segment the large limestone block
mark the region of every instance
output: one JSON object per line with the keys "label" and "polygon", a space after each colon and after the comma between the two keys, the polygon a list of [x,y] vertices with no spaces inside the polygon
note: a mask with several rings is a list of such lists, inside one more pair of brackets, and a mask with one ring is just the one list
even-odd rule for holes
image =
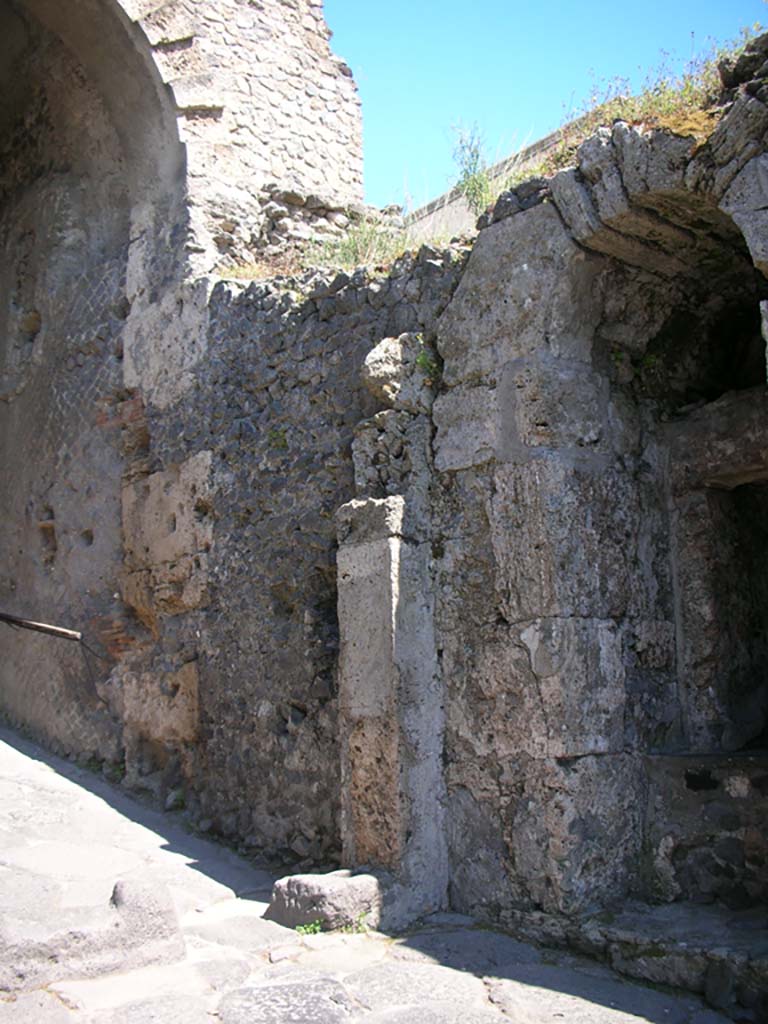
{"label": "large limestone block", "polygon": [[433,410],[433,421],[437,429],[434,445],[435,453],[435,466],[440,471],[453,471],[487,463],[496,456],[500,446],[500,417],[498,409],[498,390],[484,385],[467,387],[461,386],[453,388],[439,397],[435,402]]}
{"label": "large limestone block", "polygon": [[123,597],[146,625],[155,630],[157,613],[174,614],[208,604],[207,555],[213,540],[213,524],[210,514],[210,497],[211,451],[197,452],[183,463],[124,484],[122,495],[122,513],[126,571],[123,583]]}
{"label": "large limestone block", "polygon": [[[710,187],[714,186],[715,194],[724,195],[738,173],[750,159],[761,152],[768,123],[768,107],[753,95],[741,94],[715,128],[700,159],[693,161],[688,176],[690,182],[698,185],[702,170],[698,165],[703,163],[704,179]],[[716,168],[713,181],[706,181],[710,177],[707,173],[712,162]]]}
{"label": "large limestone block", "polygon": [[521,760],[508,768],[503,786],[513,799],[508,812],[507,838],[515,873],[530,898],[545,911],[573,914],[620,898],[638,884],[638,873],[644,781],[641,762],[628,754],[537,760]]}
{"label": "large limestone block", "polygon": [[[624,738],[625,677],[621,648],[621,637],[613,621],[570,619],[538,620],[513,630],[527,651],[535,688],[527,692],[528,704],[538,703],[543,721],[547,755],[551,758],[622,751]],[[532,734],[531,721],[523,713],[521,726]]]}
{"label": "large limestone block", "polygon": [[455,688],[447,709],[447,728],[452,744],[461,746],[471,763],[486,764],[514,759],[521,751],[533,758],[564,757],[622,751],[624,744],[625,674],[621,656],[621,635],[612,621],[570,618],[538,620],[497,629],[495,637],[478,636],[469,653],[461,638],[448,637],[443,652],[444,671],[450,679],[466,679],[466,685]]}
{"label": "large limestone block", "polygon": [[[606,127],[599,127],[597,131],[581,144],[577,152],[578,166],[583,176],[594,185],[600,185],[605,192],[612,191],[624,196],[623,187],[616,160],[610,129]],[[626,209],[626,201],[624,197],[622,205]]]}
{"label": "large limestone block", "polygon": [[707,487],[729,490],[768,477],[768,393],[764,387],[744,391],[730,392],[664,427],[664,437],[670,449],[670,476],[673,494],[682,495],[693,489]]}
{"label": "large limestone block", "polygon": [[587,257],[574,243],[552,205],[542,204],[524,213],[498,222],[480,233],[459,286],[439,325],[438,348],[445,361],[443,379],[448,385],[479,380],[495,383],[504,364],[545,346],[552,354],[588,361],[594,332],[600,317],[598,305],[592,301],[593,283],[600,263]]}
{"label": "large limestone block", "polygon": [[348,870],[340,870],[324,874],[295,875],[280,879],[274,885],[270,904],[265,914],[266,918],[290,928],[319,922],[325,931],[366,926],[376,928],[380,921],[382,898],[382,879],[367,872],[355,873]]}
{"label": "large limestone block", "polygon": [[623,615],[630,603],[632,583],[632,565],[640,524],[638,501],[633,482],[621,469],[609,464],[572,464],[563,459],[550,458],[517,465],[498,466],[494,475],[494,491],[488,499],[487,509],[496,564],[496,589],[507,621],[516,622],[544,617],[577,616],[588,618],[608,618]]}
{"label": "large limestone block", "polygon": [[768,154],[763,154],[752,159],[734,179],[720,203],[720,208],[731,216],[743,234],[754,263],[763,274],[768,275]]}
{"label": "large limestone block", "polygon": [[618,122],[613,127],[612,138],[624,188],[629,198],[641,201],[646,192],[670,192],[683,189],[686,168],[695,146],[695,140],[690,137],[680,137],[663,130],[644,131],[625,122]]}
{"label": "large limestone block", "polygon": [[521,361],[508,364],[501,383],[499,400],[501,423],[496,432],[500,435],[499,456],[507,459],[522,447],[571,447],[604,450],[610,446],[610,436],[606,429],[607,382],[582,363],[555,359],[543,355],[538,359]]}

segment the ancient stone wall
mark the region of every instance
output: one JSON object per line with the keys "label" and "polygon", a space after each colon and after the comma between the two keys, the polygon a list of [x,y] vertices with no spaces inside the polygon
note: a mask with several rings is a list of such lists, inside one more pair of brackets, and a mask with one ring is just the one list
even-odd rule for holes
{"label": "ancient stone wall", "polygon": [[[197,605],[202,598],[200,561],[211,540],[196,520],[190,492],[209,477],[199,460],[182,470],[150,461],[150,420],[194,385],[192,371],[208,344],[208,285],[190,274],[249,253],[270,227],[265,186],[276,180],[301,192],[300,206],[310,202],[330,232],[338,229],[325,217],[361,197],[360,107],[349,71],[331,52],[320,3],[129,3],[76,0],[65,8],[52,0],[3,0],[1,7],[3,92],[0,108],[0,242],[5,253],[0,281],[0,422],[5,476],[2,605],[23,615],[81,626],[101,658],[12,635],[2,672],[5,713],[65,750],[119,761],[123,716],[159,728],[135,679],[117,701],[106,682],[113,660],[143,648],[143,630],[157,624],[136,620],[132,609],[142,601],[121,599],[154,585],[155,563],[182,562],[164,600],[166,607]],[[190,740],[197,682],[183,657],[168,668],[185,702],[186,725],[165,724],[162,742]],[[179,537],[164,544],[161,525],[178,512]],[[170,491],[193,519],[192,542],[181,540],[190,524],[167,496]]]}
{"label": "ancient stone wall", "polygon": [[[146,409],[148,447],[136,451],[129,462],[123,507],[128,559],[122,597],[145,627],[141,645],[124,659],[105,695],[125,724],[127,767],[131,782],[167,795],[182,786],[193,819],[221,834],[296,860],[339,857],[339,757],[335,673],[338,650],[334,511],[354,494],[352,447],[355,425],[376,409],[360,378],[364,358],[379,339],[406,329],[430,334],[457,281],[462,260],[425,249],[416,257],[404,257],[387,276],[314,274],[262,284],[219,283],[210,295],[206,359],[193,368],[189,389],[168,407]],[[173,732],[179,713],[178,673],[192,678],[198,717],[188,733]],[[146,694],[142,705],[120,705],[126,687]]]}
{"label": "ancient stone wall", "polygon": [[[372,357],[368,381],[398,421],[416,470],[398,483],[404,506],[383,511],[375,477],[361,472],[359,498],[343,519],[341,561],[362,596],[377,578],[392,578],[377,594],[391,628],[391,668],[377,677],[376,699],[340,706],[351,738],[364,727],[365,745],[349,741],[347,779],[357,795],[349,849],[378,834],[382,850],[399,849],[398,871],[420,885],[426,906],[434,903],[430,886],[444,849],[434,841],[431,862],[420,853],[408,807],[419,806],[420,782],[408,779],[409,754],[392,752],[385,742],[391,736],[412,756],[432,692],[436,654],[445,716],[432,715],[431,726],[443,749],[445,798],[437,797],[432,815],[445,821],[451,905],[518,926],[534,913],[579,916],[627,897],[725,899],[734,907],[761,897],[763,849],[751,814],[761,815],[765,736],[763,550],[765,354],[760,318],[766,294],[761,221],[766,111],[754,82],[734,99],[708,143],[618,123],[582,144],[576,167],[504,194],[486,219],[437,334],[441,381],[430,411],[435,434],[425,456],[412,397],[416,362],[404,339]],[[422,618],[433,618],[434,632],[399,625],[417,612],[399,557],[427,537],[432,553],[421,571]],[[379,767],[393,759],[400,773],[384,808],[369,796],[376,773],[366,757],[374,749]],[[422,640],[421,703],[409,694],[410,667],[397,640],[409,632]],[[365,623],[349,600],[342,603],[342,649],[354,649]],[[341,687],[355,691],[365,652],[341,661]],[[711,755],[706,799],[696,784],[698,754]],[[386,453],[368,445],[369,465],[386,464]],[[728,756],[738,750],[751,759],[741,773]]]}
{"label": "ancient stone wall", "polygon": [[205,266],[200,256],[244,258],[259,235],[263,220],[257,193],[270,183],[299,190],[304,196],[318,194],[339,206],[362,200],[362,149],[359,101],[349,67],[331,53],[321,0],[266,1],[256,4],[235,0],[212,3],[207,0],[126,0],[124,6],[148,39],[162,77],[172,91],[179,118],[179,134],[186,147],[193,232],[192,259],[196,266]]}
{"label": "ancient stone wall", "polygon": [[[739,139],[747,124],[765,126],[765,108],[750,96],[741,96],[703,150],[686,140],[617,125],[581,146],[578,169],[560,173],[539,191],[540,205],[506,195],[477,242],[457,295],[441,322],[438,339],[447,390],[435,401],[435,466],[440,472],[439,529],[446,539],[436,587],[445,685],[452,894],[456,905],[503,917],[515,908],[577,913],[625,894],[648,895],[638,868],[647,820],[642,811],[649,769],[658,786],[657,754],[703,750],[718,754],[760,743],[766,710],[761,671],[765,606],[742,554],[762,565],[759,503],[764,470],[746,423],[758,420],[766,381],[759,306],[765,294],[760,252],[745,186],[763,158],[746,163]],[[761,854],[739,812],[724,817],[722,837],[739,850],[741,869],[726,865],[732,898],[749,900]],[[660,841],[653,802],[648,804],[658,857],[677,864],[690,839],[682,822]],[[483,856],[470,855],[479,833]],[[726,406],[712,400],[734,389]]]}
{"label": "ancient stone wall", "polygon": [[[114,581],[121,562],[120,517],[118,490],[100,484],[120,477],[119,439],[101,414],[100,401],[118,392],[122,384],[120,335],[127,312],[125,293],[130,204],[120,143],[101,96],[81,64],[56,36],[22,19],[5,4],[1,17],[9,62],[4,61],[2,175],[0,191],[0,243],[3,253],[0,281],[0,328],[2,339],[0,410],[4,483],[0,499],[5,527],[3,542],[2,606],[36,618],[53,618],[63,623],[88,623],[96,635],[109,635],[116,612]],[[4,637],[3,694],[5,710],[17,719],[44,727],[48,737],[67,748],[116,755],[119,737],[102,706],[80,651],[15,635]]]}
{"label": "ancient stone wall", "polygon": [[13,634],[2,664],[4,714],[67,752],[93,757],[208,831],[289,861],[367,863],[389,871],[394,924],[447,905],[517,926],[542,914],[553,926],[628,897],[726,899],[734,908],[765,895],[763,817],[766,726],[765,346],[767,217],[764,84],[749,71],[708,142],[618,122],[581,146],[576,167],[502,195],[469,254],[428,249],[400,258],[387,274],[314,272],[249,285],[206,275],[224,262],[343,229],[359,182],[356,99],[348,75],[330,55],[316,2],[73,4],[71,22],[48,0],[0,5],[6,68],[0,189],[2,404],[4,550],[0,600],[20,613],[82,627],[96,655]]}

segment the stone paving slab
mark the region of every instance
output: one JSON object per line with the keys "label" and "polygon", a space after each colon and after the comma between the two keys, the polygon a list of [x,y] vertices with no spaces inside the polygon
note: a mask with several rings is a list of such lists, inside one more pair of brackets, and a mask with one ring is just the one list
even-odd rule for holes
{"label": "stone paving slab", "polygon": [[[408,934],[392,937],[375,932],[302,934],[263,919],[272,877],[214,843],[186,834],[175,821],[147,809],[93,776],[0,732],[0,982],[0,1024],[505,1024],[723,1024],[728,1019],[708,1010],[696,997],[664,993],[627,980],[607,967],[575,955],[541,949],[477,925],[463,914],[436,914]],[[105,937],[102,925],[122,913],[131,927]],[[92,960],[72,954],[78,943],[91,944]],[[35,962],[25,978],[14,979],[25,957]],[[138,947],[125,942],[126,935],[140,938]]]}
{"label": "stone paving slab", "polygon": [[0,1024],[75,1024],[80,1019],[78,1015],[71,1011],[54,995],[44,990],[30,993],[24,993],[5,1001],[0,1001]]}
{"label": "stone paving slab", "polygon": [[362,1006],[370,1010],[387,1010],[397,1006],[409,1006],[437,1002],[456,1005],[484,1004],[487,1000],[486,990],[482,981],[471,974],[432,964],[399,962],[389,962],[379,964],[348,976],[345,980],[346,985]]}
{"label": "stone paving slab", "polygon": [[528,944],[519,942],[504,934],[474,927],[455,930],[426,931],[395,943],[391,954],[394,960],[431,962],[459,970],[488,975],[495,975],[514,965],[541,962],[541,952]]}
{"label": "stone paving slab", "polygon": [[343,985],[332,979],[295,982],[288,981],[238,990],[226,996],[219,1005],[218,1014],[222,1024],[318,1024],[340,1024],[351,1019],[355,1011],[355,1004]]}
{"label": "stone paving slab", "polygon": [[367,1024],[509,1024],[510,1019],[500,1012],[490,1009],[462,1006],[456,1007],[443,1003],[436,1003],[432,1005],[421,1004],[409,1007],[401,1007],[368,1015],[361,1019]]}
{"label": "stone paving slab", "polygon": [[[698,999],[666,994],[643,986],[631,984],[607,971],[601,976],[555,965],[522,965],[516,969],[514,978],[489,979],[489,996],[495,1005],[518,1024],[558,1024],[565,1019],[571,1024],[677,1024],[705,1024],[704,1018],[696,1018],[702,1007]],[[713,1013],[710,1024],[724,1024],[725,1018]]]}

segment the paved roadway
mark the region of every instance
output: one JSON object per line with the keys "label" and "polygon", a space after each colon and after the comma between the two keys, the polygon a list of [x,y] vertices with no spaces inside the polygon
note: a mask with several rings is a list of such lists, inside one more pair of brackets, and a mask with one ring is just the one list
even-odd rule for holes
{"label": "paved roadway", "polygon": [[666,993],[628,981],[601,966],[561,952],[541,950],[480,926],[460,915],[435,915],[405,936],[393,937],[373,933],[302,935],[262,919],[273,878],[221,846],[184,832],[177,820],[148,809],[90,773],[55,758],[0,729],[0,1024],[373,1024],[717,1024],[727,1019],[705,1008],[694,997]]}

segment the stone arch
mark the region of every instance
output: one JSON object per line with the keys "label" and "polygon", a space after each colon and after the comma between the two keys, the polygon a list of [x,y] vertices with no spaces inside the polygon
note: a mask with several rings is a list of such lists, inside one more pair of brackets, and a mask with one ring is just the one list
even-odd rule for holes
{"label": "stone arch", "polygon": [[[634,299],[621,295],[626,307],[620,311],[608,295],[608,320],[614,315],[616,344],[631,354],[641,354],[664,375],[664,384],[654,389],[674,397],[679,405],[712,399],[725,392],[765,383],[765,362],[760,329],[760,303],[768,293],[762,271],[760,239],[749,231],[746,238],[738,225],[750,223],[734,206],[731,187],[724,196],[722,179],[719,188],[707,183],[701,169],[708,152],[698,151],[694,139],[678,137],[662,131],[643,132],[621,123],[601,130],[580,148],[578,168],[556,176],[552,183],[554,197],[577,242],[589,249],[611,257],[634,277],[634,285],[626,282],[622,292],[636,291]],[[646,386],[654,390],[652,375],[647,375]]]}
{"label": "stone arch", "polygon": [[[163,82],[151,48],[142,28],[132,22],[117,0],[105,4],[89,0],[79,0],[65,7],[49,0],[5,0],[2,14],[8,25],[6,69],[17,78],[10,92],[9,116],[41,117],[29,107],[47,77],[51,82],[46,99],[60,137],[71,136],[70,152],[59,154],[59,160],[81,175],[90,161],[92,171],[90,189],[110,192],[100,197],[102,209],[96,219],[105,220],[111,206],[113,214],[127,205],[130,238],[135,241],[169,233],[179,220],[184,192],[185,155],[179,137],[174,99],[170,89]],[[29,73],[38,80],[29,82],[23,96],[19,63],[26,60]],[[93,125],[83,123],[89,103]]]}
{"label": "stone arch", "polygon": [[670,495],[670,548],[684,748],[715,753],[763,744],[768,720],[768,603],[760,582],[767,555],[762,522],[768,506],[768,437],[756,414],[765,404],[766,364],[761,312],[768,297],[761,226],[766,158],[753,150],[747,162],[732,140],[755,101],[742,96],[705,147],[662,131],[644,132],[622,123],[601,130],[580,148],[578,167],[554,177],[552,189],[558,208],[580,245],[613,258],[620,269],[609,282],[600,334],[626,384],[634,375],[634,392],[646,420],[645,440],[655,439],[668,458],[667,483]]}
{"label": "stone arch", "polygon": [[[484,628],[454,626],[440,637],[449,671],[444,677],[447,717],[446,742],[453,762],[448,787],[452,889],[461,908],[483,905],[489,891],[501,905],[576,914],[629,892],[648,898],[739,898],[764,892],[765,870],[747,861],[741,872],[720,871],[708,850],[719,838],[716,825],[702,827],[694,786],[708,778],[726,803],[731,751],[748,749],[740,770],[765,773],[763,716],[768,708],[763,639],[752,635],[752,623],[768,621],[768,606],[738,553],[750,545],[764,566],[762,482],[766,477],[765,382],[760,324],[764,300],[766,201],[760,182],[768,111],[744,94],[737,98],[705,146],[667,132],[615,124],[582,145],[576,166],[553,177],[525,183],[502,197],[480,233],[452,302],[441,318],[437,345],[444,360],[443,389],[434,404],[436,490],[452,502],[451,573],[459,582],[437,595],[438,618],[453,601]],[[502,754],[493,763],[506,778],[497,797],[472,774],[489,748],[467,742],[468,735],[493,735]],[[481,819],[504,866],[474,864],[460,836],[474,834]],[[736,312],[748,371],[742,379],[734,361],[717,366]],[[743,829],[749,829],[750,805],[730,803]],[[456,557],[456,536],[466,545],[466,569]],[[487,568],[481,585],[473,585],[478,562]]]}

